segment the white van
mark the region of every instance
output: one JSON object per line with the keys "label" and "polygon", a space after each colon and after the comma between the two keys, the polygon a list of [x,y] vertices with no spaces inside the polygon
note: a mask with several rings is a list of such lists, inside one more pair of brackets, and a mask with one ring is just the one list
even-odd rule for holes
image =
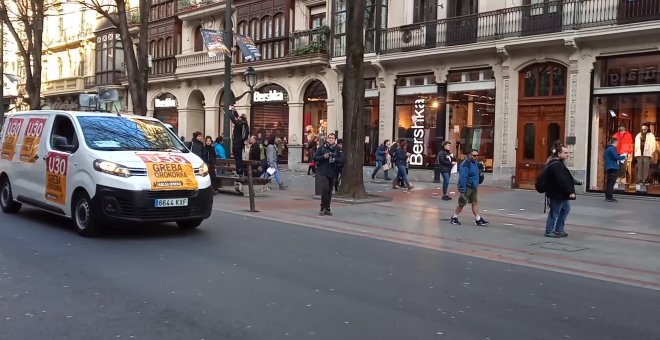
{"label": "white van", "polygon": [[208,167],[199,157],[191,153],[177,137],[159,121],[148,117],[92,112],[45,111],[27,111],[8,115],[2,130],[2,147],[0,155],[0,207],[4,213],[17,213],[26,204],[72,219],[77,232],[84,236],[95,236],[109,223],[126,222],[175,222],[183,229],[197,228],[212,212],[213,193]]}

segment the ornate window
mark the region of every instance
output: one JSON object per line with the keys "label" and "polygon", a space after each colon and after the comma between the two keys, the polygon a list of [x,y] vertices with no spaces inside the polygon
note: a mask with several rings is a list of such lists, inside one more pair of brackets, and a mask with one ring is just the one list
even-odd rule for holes
{"label": "ornate window", "polygon": [[565,96],[566,76],[565,77],[566,69],[563,65],[552,63],[547,63],[545,64],[536,64],[529,67],[521,72],[522,92],[523,97],[558,97]]}

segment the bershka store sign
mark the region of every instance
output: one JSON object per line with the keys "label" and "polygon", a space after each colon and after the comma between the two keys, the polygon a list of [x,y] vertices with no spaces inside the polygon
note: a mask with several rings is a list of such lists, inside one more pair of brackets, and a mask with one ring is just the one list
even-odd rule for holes
{"label": "bershka store sign", "polygon": [[412,153],[410,157],[410,164],[420,166],[424,165],[424,155],[425,123],[426,103],[426,99],[416,99],[414,105],[414,113],[411,117],[412,121],[413,137],[414,141],[413,142]]}

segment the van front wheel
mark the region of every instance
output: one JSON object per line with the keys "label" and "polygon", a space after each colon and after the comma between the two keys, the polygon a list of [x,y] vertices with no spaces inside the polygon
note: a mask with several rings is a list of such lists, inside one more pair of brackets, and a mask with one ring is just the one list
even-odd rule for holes
{"label": "van front wheel", "polygon": [[196,228],[200,226],[203,221],[204,220],[198,219],[200,220],[194,220],[180,221],[176,222],[179,228],[181,229],[185,229],[187,230]]}
{"label": "van front wheel", "polygon": [[99,223],[92,201],[86,193],[82,192],[76,196],[74,202],[72,216],[76,232],[80,235],[86,237],[91,237],[99,235],[102,231],[102,227]]}
{"label": "van front wheel", "polygon": [[8,179],[1,179],[0,188],[0,207],[4,213],[12,214],[16,213],[20,210],[22,205],[18,202],[14,201],[10,183]]}

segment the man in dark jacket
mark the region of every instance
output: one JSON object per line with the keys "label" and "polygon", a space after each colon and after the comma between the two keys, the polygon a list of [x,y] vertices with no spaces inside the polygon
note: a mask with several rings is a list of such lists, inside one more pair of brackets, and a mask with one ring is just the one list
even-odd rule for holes
{"label": "man in dark jacket", "polygon": [[614,185],[617,179],[620,165],[620,161],[625,160],[627,155],[625,154],[619,155],[617,151],[618,140],[615,138],[611,138],[609,143],[604,152],[606,178],[605,201],[610,202],[617,202],[617,200],[613,197]]}
{"label": "man in dark jacket", "polygon": [[406,168],[407,164],[407,159],[409,155],[407,152],[407,143],[405,139],[400,139],[398,142],[398,147],[392,149],[392,161],[397,169],[397,177],[393,180],[392,185],[393,190],[399,188],[399,178],[404,185],[409,189],[407,190],[412,190],[414,187],[409,181]]}
{"label": "man in dark jacket", "polygon": [[454,162],[453,156],[450,151],[451,147],[451,141],[444,141],[442,144],[442,149],[438,153],[436,163],[436,167],[443,179],[443,188],[442,186],[443,193],[442,200],[451,200],[451,198],[448,194],[448,190],[450,178],[451,170],[453,166]]}
{"label": "man in dark jacket", "polygon": [[[375,177],[380,169],[383,168],[383,165],[386,164],[387,156],[389,152],[390,142],[389,140],[386,140],[377,148],[375,156],[376,166],[371,176],[374,181]],[[388,174],[388,170],[384,170],[385,180],[387,181],[392,180]]]}
{"label": "man in dark jacket", "polygon": [[457,225],[461,225],[458,219],[458,216],[466,205],[470,203],[472,207],[472,211],[475,218],[475,225],[484,227],[490,224],[479,215],[478,200],[478,187],[480,183],[481,169],[477,160],[478,156],[478,150],[471,150],[466,159],[458,166],[459,176],[458,189],[460,193],[460,196],[458,200],[458,205],[451,219],[451,224]]}
{"label": "man in dark jacket", "polygon": [[202,156],[202,152],[204,148],[204,140],[203,136],[201,132],[198,131],[193,133],[193,137],[191,141],[187,143],[186,144],[186,145],[190,151],[201,158]]}
{"label": "man in dark jacket", "polygon": [[334,183],[338,176],[338,168],[337,164],[344,164],[343,154],[337,151],[336,136],[333,132],[327,135],[324,145],[318,148],[314,156],[314,160],[316,165],[317,171],[316,175],[321,182],[322,187],[321,204],[319,215],[332,215],[330,207]]}
{"label": "man in dark jacket", "polygon": [[245,143],[249,136],[249,128],[245,114],[240,116],[235,109],[235,105],[230,105],[228,114],[230,119],[234,125],[232,139],[232,151],[235,161],[238,175],[243,175],[245,171],[245,167],[242,158],[242,153],[245,146]]}
{"label": "man in dark jacket", "polygon": [[569,155],[568,147],[561,145],[555,152],[554,156],[547,165],[548,169],[547,187],[546,196],[548,198],[550,207],[546,223],[545,236],[554,238],[569,236],[564,232],[565,221],[570,211],[570,207],[569,200],[573,200],[576,198],[573,177],[569,170],[564,164]]}

